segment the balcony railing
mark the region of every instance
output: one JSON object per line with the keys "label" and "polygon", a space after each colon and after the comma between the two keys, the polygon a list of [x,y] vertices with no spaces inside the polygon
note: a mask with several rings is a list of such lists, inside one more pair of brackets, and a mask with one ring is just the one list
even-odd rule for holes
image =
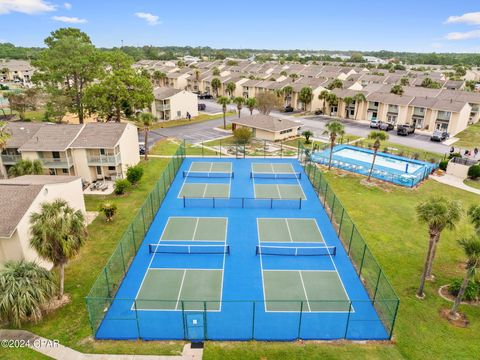
{"label": "balcony railing", "polygon": [[424,109],[422,108],[415,108],[413,112],[413,115],[419,117],[424,117],[425,113]]}
{"label": "balcony railing", "polygon": [[394,114],[398,114],[398,107],[396,106],[389,106],[388,109],[388,113]]}
{"label": "balcony railing", "polygon": [[120,154],[115,154],[117,155],[89,155],[88,158],[88,165],[97,166],[105,165],[108,166],[115,166],[121,163],[121,159]]}
{"label": "balcony railing", "polygon": [[170,104],[159,104],[161,105],[157,105],[157,110],[159,111],[163,111],[170,110]]}
{"label": "balcony railing", "polygon": [[3,154],[2,156],[1,154],[2,163],[5,165],[12,165],[21,160],[21,155],[9,155]]}
{"label": "balcony railing", "polygon": [[379,106],[374,104],[375,103],[369,103],[368,108],[368,110],[378,110]]}
{"label": "balcony railing", "polygon": [[48,157],[40,157],[39,160],[43,163],[46,168],[63,168],[67,169],[74,165],[71,157],[64,157],[58,158]]}
{"label": "balcony railing", "polygon": [[449,122],[450,120],[450,114],[444,114],[438,113],[437,117],[437,121],[438,120],[445,122]]}

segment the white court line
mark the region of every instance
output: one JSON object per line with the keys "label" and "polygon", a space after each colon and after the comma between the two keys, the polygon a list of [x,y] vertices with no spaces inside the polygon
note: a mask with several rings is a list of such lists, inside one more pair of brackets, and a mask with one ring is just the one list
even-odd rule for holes
{"label": "white court line", "polygon": [[209,173],[210,172],[211,173],[212,172],[213,164],[215,163],[211,162],[210,165]]}
{"label": "white court line", "polygon": [[204,183],[205,187],[203,192],[203,196],[201,197],[205,198],[206,192],[207,192],[208,184],[207,182],[205,185]]}
{"label": "white court line", "polygon": [[270,166],[273,174],[275,174],[276,173],[274,168],[273,163],[270,163]]}
{"label": "white court line", "polygon": [[197,216],[196,223],[194,229],[194,231],[192,237],[192,241],[195,241],[195,237],[197,230],[199,222],[199,218]]}
{"label": "white court line", "polygon": [[185,268],[184,270],[180,286],[179,290],[176,304],[175,309],[176,311],[178,308],[178,303],[179,303],[182,290],[186,274],[187,270]]}
{"label": "white court line", "polygon": [[306,297],[307,305],[310,313],[311,310],[309,302],[307,293],[304,283],[303,277],[300,269],[298,272],[300,276],[302,286],[305,294],[305,299]]}
{"label": "white court line", "polygon": [[289,225],[288,220],[286,217],[285,219],[284,219],[287,226],[288,231],[290,239],[290,242],[293,242],[293,239]]}
{"label": "white court line", "polygon": [[[260,267],[262,282],[262,287],[264,303],[264,311],[267,312],[267,301],[266,297],[265,288],[264,274],[262,258],[262,254],[259,254],[260,262]],[[257,227],[257,245],[260,246],[260,239],[258,218],[256,219]]]}
{"label": "white court line", "polygon": [[282,196],[280,192],[279,184],[276,184],[276,187],[278,195],[278,199],[282,199]]}

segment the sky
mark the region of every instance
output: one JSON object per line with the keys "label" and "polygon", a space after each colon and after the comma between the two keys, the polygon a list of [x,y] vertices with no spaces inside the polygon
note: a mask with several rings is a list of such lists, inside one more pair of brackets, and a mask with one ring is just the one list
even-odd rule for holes
{"label": "sky", "polygon": [[311,0],[277,1],[245,0],[241,2],[224,0],[191,1],[133,0],[68,0],[68,2],[51,0],[0,0],[0,42],[10,42],[19,46],[43,46],[43,40],[52,31],[62,27],[76,27],[86,32],[98,47],[110,47],[123,45],[188,46],[209,46],[215,48],[296,49],[313,50],[383,50],[425,52],[480,52],[480,0],[367,0],[359,1],[347,0],[339,1]]}

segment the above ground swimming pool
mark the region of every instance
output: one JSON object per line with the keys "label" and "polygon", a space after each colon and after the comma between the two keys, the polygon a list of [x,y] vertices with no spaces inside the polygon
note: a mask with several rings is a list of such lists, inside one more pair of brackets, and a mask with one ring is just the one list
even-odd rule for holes
{"label": "above ground swimming pool", "polygon": [[[372,175],[372,177],[404,186],[413,187],[426,178],[438,165],[381,152],[378,151]],[[347,145],[338,145],[333,148],[332,166],[364,175],[368,175],[373,161],[374,151],[353,146]],[[328,165],[330,153],[330,149],[312,153],[312,161],[322,164]]]}

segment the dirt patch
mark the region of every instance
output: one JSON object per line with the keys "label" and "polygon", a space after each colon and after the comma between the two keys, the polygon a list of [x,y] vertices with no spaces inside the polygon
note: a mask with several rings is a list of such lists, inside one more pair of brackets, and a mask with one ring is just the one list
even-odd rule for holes
{"label": "dirt patch", "polygon": [[440,310],[440,316],[448,321],[453,325],[457,327],[464,328],[468,327],[469,323],[469,322],[465,314],[459,313],[458,312],[457,318],[453,319],[450,316],[450,309],[449,309],[444,308]]}
{"label": "dirt patch", "polygon": [[49,313],[53,312],[58,309],[69,303],[71,300],[70,296],[68,294],[64,294],[64,296],[60,299],[56,296],[48,303],[44,305],[42,309],[44,313],[48,314]]}

